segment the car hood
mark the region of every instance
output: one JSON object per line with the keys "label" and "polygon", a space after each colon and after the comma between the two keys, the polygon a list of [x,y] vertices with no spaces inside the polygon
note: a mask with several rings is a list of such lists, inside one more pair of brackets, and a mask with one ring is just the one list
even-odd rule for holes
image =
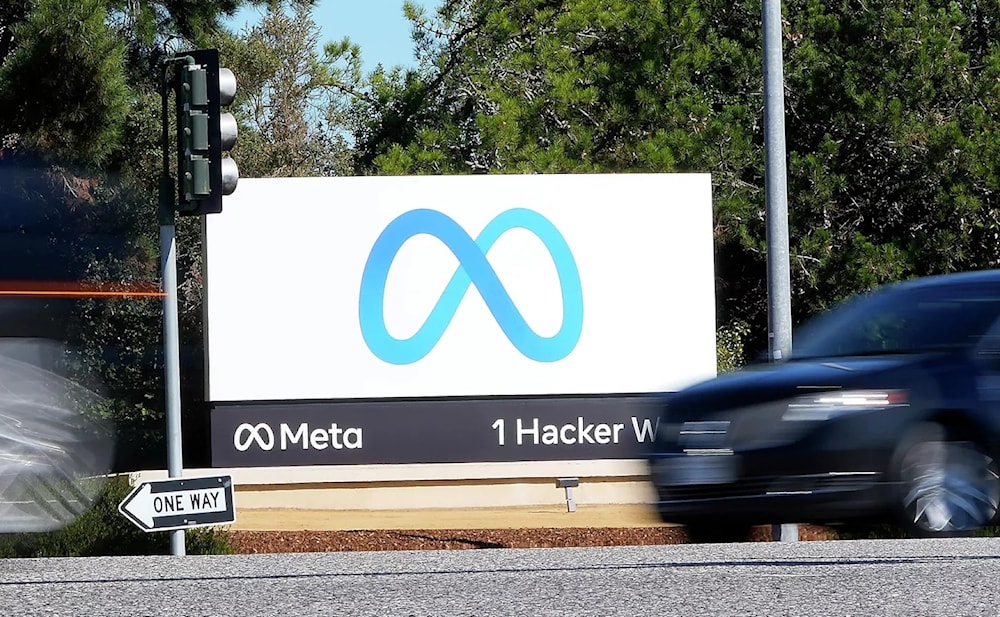
{"label": "car hood", "polygon": [[789,398],[811,392],[848,388],[897,387],[902,383],[921,383],[912,373],[925,373],[933,359],[929,354],[899,354],[861,357],[844,357],[795,360],[777,364],[755,366],[724,374],[716,378],[693,385],[675,394],[668,399],[669,408],[675,412],[686,411],[704,413],[754,405]]}

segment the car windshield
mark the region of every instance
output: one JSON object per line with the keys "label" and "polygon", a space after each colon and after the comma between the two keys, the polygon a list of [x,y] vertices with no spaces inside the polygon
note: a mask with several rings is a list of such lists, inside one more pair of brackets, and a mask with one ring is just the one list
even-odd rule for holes
{"label": "car windshield", "polygon": [[975,285],[929,286],[892,286],[854,298],[806,323],[793,336],[793,359],[822,357],[912,353],[972,346],[991,328],[1000,313],[1000,286],[979,284]]}

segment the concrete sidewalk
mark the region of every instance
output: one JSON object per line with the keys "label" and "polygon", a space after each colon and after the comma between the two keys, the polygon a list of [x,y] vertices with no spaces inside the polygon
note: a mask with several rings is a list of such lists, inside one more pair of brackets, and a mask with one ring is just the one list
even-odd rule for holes
{"label": "concrete sidewalk", "polygon": [[468,509],[370,510],[237,509],[235,522],[229,529],[255,531],[391,530],[410,529],[467,529],[601,527],[643,527],[666,526],[657,516],[652,506],[647,504],[578,505],[575,512],[568,512],[566,506],[546,506]]}

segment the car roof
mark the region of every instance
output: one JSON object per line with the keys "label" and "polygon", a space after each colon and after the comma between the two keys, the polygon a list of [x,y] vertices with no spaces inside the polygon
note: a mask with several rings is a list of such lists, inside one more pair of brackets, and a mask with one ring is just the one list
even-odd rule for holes
{"label": "car roof", "polygon": [[969,271],[934,275],[904,280],[887,285],[893,287],[910,289],[917,288],[937,287],[961,284],[994,283],[1000,285],[1000,269],[989,270]]}

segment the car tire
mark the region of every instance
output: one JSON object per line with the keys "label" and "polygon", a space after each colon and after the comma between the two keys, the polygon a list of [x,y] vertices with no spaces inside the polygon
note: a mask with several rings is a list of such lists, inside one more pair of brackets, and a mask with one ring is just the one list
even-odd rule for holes
{"label": "car tire", "polygon": [[910,432],[897,452],[895,474],[899,488],[897,500],[901,524],[909,534],[916,537],[956,537],[973,535],[995,519],[1000,501],[1000,479],[997,462],[981,444],[949,436],[947,428],[934,422],[920,425]]}
{"label": "car tire", "polygon": [[721,522],[716,523],[708,522],[688,524],[685,527],[689,542],[701,544],[706,543],[724,543],[743,542],[748,540],[752,529],[751,525]]}

